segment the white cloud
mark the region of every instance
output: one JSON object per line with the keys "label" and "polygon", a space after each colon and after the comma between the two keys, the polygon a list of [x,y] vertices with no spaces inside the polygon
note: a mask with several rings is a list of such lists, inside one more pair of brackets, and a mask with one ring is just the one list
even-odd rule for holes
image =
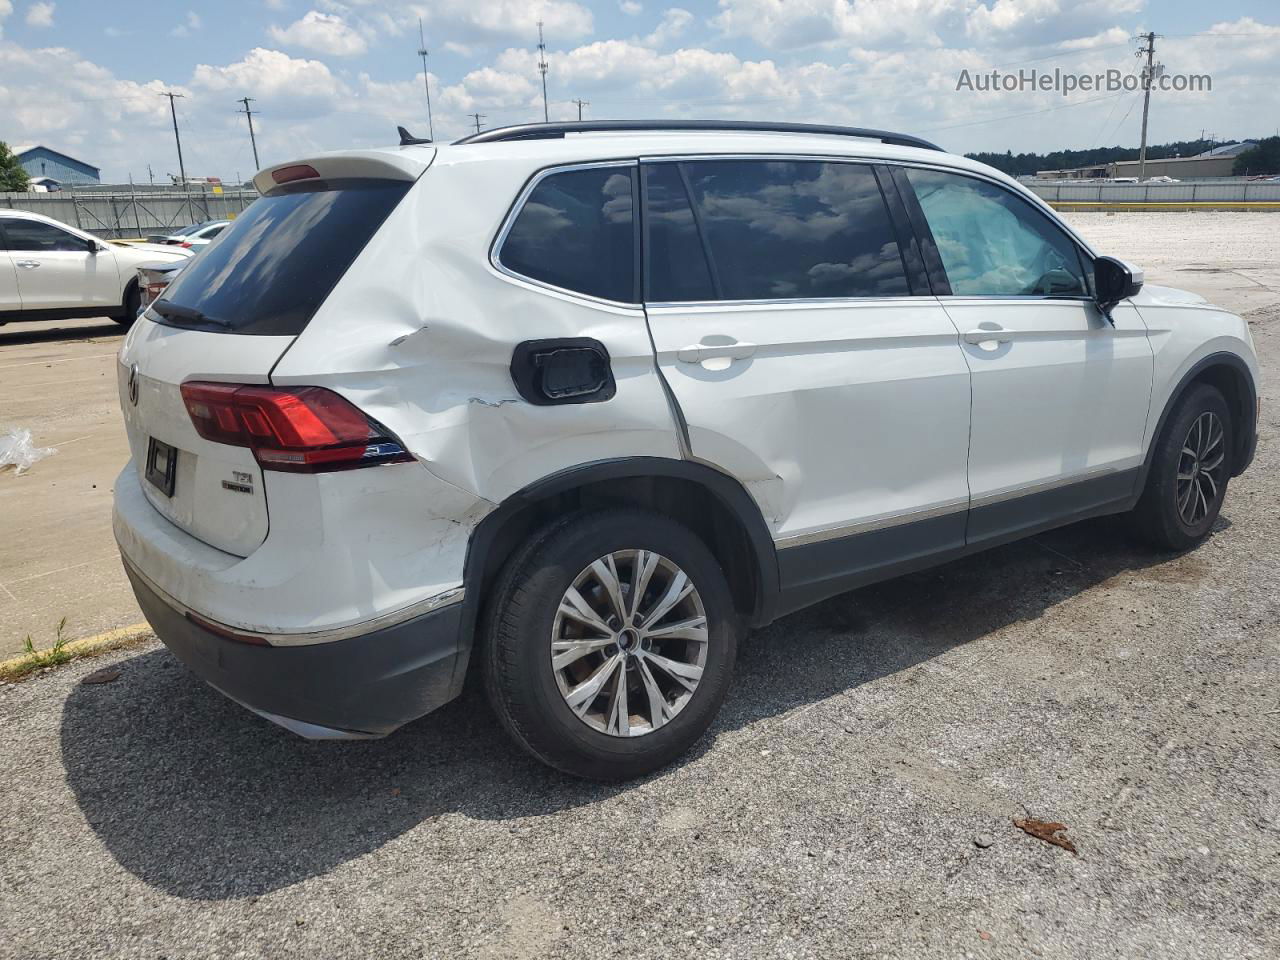
{"label": "white cloud", "polygon": [[280,51],[255,47],[240,61],[223,66],[196,65],[192,80],[193,86],[206,90],[239,94],[252,93],[264,106],[271,104],[270,111],[278,117],[302,118],[323,115],[336,108],[338,100],[349,92],[341,80],[334,76],[322,61],[294,58]]}
{"label": "white cloud", "polygon": [[642,4],[633,0],[622,0],[619,4],[619,9],[625,14],[629,16],[636,16],[644,10]]}
{"label": "white cloud", "polygon": [[44,28],[54,26],[54,20],[55,2],[35,2],[28,8],[25,18],[25,22],[28,26]]}
{"label": "white cloud", "polygon": [[188,11],[184,22],[171,30],[172,36],[184,37],[189,36],[194,32],[202,28],[203,24],[199,15],[193,11]]}
{"label": "white cloud", "polygon": [[[579,39],[592,33],[594,26],[592,13],[587,7],[572,0],[549,0],[533,4],[525,0],[435,0],[431,2],[406,5],[398,0],[349,0],[353,9],[358,7],[362,15],[372,20],[377,18],[381,31],[388,34],[411,33],[416,37],[418,17],[422,18],[427,30],[427,39],[446,36],[453,41],[465,44],[488,42],[521,42],[536,43],[538,20],[543,21],[548,43],[560,43]],[[338,12],[347,9],[341,3],[327,0],[325,6]]]}
{"label": "white cloud", "polygon": [[1078,50],[1095,49],[1101,47],[1110,47],[1127,44],[1131,41],[1130,32],[1120,27],[1113,27],[1090,36],[1068,39],[1058,44],[1059,48],[1065,50]]}
{"label": "white cloud", "polygon": [[979,3],[966,16],[965,32],[971,39],[987,43],[1017,41],[1028,43],[1050,43],[1074,34],[1078,36],[1112,25],[1117,19],[1142,11],[1146,0],[996,0],[989,6]]}
{"label": "white cloud", "polygon": [[13,10],[11,0],[0,0],[0,38],[3,38],[3,22],[5,18],[12,14]]}
{"label": "white cloud", "polygon": [[939,32],[959,21],[973,0],[805,0],[719,0],[720,12],[712,21],[727,37],[746,36],[767,49],[789,49],[840,42],[866,46],[882,43],[905,42],[940,44]]}
{"label": "white cloud", "polygon": [[270,36],[278,43],[334,56],[359,56],[367,51],[368,43],[362,35],[346,23],[341,16],[323,13],[312,10],[286,28],[272,26],[269,30]]}
{"label": "white cloud", "polygon": [[694,15],[687,10],[680,8],[669,8],[664,13],[659,25],[648,35],[644,39],[645,46],[662,47],[667,45],[679,38],[694,19]]}

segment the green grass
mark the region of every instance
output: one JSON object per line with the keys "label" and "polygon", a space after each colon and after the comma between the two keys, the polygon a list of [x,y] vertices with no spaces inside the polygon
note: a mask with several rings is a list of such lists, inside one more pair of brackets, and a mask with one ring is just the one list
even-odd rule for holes
{"label": "green grass", "polygon": [[23,647],[26,658],[12,671],[11,678],[25,675],[33,671],[60,665],[70,661],[73,656],[65,649],[68,639],[63,635],[67,619],[64,615],[57,625],[54,644],[48,650],[37,651],[34,646],[32,637],[29,633],[24,640]]}

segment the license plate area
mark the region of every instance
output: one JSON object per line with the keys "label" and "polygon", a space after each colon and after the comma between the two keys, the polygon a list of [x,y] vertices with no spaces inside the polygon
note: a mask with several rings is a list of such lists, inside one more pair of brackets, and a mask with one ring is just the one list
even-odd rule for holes
{"label": "license plate area", "polygon": [[172,498],[175,486],[176,474],[177,449],[152,437],[149,441],[145,473],[146,480],[168,498]]}

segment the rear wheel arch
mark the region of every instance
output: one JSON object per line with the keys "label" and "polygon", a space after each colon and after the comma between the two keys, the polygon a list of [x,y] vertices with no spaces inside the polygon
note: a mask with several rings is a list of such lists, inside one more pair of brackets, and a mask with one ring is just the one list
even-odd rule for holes
{"label": "rear wheel arch", "polygon": [[739,481],[702,464],[665,458],[635,457],[586,464],[549,476],[512,495],[478,524],[470,539],[464,571],[464,637],[473,636],[486,601],[507,559],[532,534],[565,513],[603,506],[632,506],[656,511],[685,525],[707,545],[727,576],[737,609],[746,623],[757,626],[771,621],[779,587],[776,550],[761,512]]}

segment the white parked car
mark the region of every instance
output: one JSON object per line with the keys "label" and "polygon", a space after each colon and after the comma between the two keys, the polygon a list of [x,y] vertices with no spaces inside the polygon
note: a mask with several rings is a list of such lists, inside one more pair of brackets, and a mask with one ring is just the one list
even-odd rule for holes
{"label": "white parked car", "polygon": [[1255,445],[1257,365],[1246,322],[1192,294],[1143,284],[1139,271],[1098,253],[1033,194],[999,172],[903,134],[783,124],[612,121],[506,128],[453,143],[329,153],[266,169],[254,179],[263,196],[181,274],[131,330],[119,354],[119,388],[133,459],[115,484],[115,532],[140,604],[160,637],[199,677],[259,714],[308,737],[378,737],[456,697],[470,671],[480,670],[502,723],[536,758],[578,775],[617,780],[666,764],[707,731],[728,689],[741,632],[843,591],[1088,517],[1126,512],[1159,548],[1190,549],[1210,534],[1231,478],[1249,466]]}
{"label": "white parked car", "polygon": [[132,322],[140,306],[137,266],[149,262],[190,258],[191,251],[171,247],[101,240],[85,232],[41,215],[17,210],[0,210],[0,323],[106,316],[126,325]]}
{"label": "white parked car", "polygon": [[179,246],[188,249],[199,248],[212,242],[232,221],[228,220],[211,220],[180,228],[170,233],[155,234],[147,237],[148,241],[154,243]]}

